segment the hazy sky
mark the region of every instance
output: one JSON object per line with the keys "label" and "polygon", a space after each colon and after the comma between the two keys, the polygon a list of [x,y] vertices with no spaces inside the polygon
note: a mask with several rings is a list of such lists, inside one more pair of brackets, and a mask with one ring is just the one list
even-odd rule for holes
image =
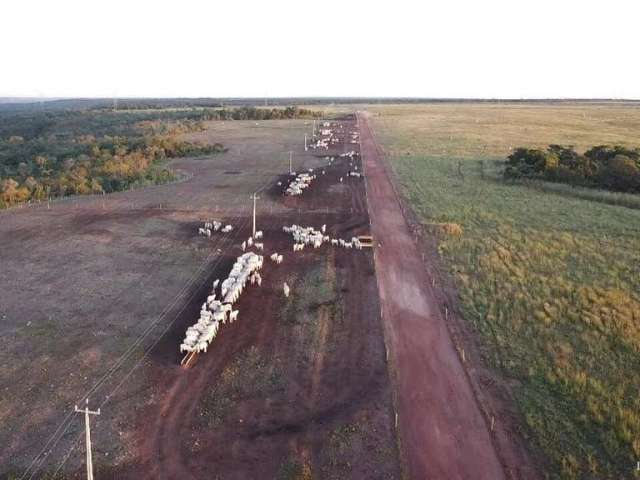
{"label": "hazy sky", "polygon": [[508,0],[377,1],[330,0],[254,1],[238,0],[180,1],[104,0],[6,0],[0,3],[0,66],[0,96],[409,96],[432,97],[589,97],[640,98],[640,3],[636,0]]}

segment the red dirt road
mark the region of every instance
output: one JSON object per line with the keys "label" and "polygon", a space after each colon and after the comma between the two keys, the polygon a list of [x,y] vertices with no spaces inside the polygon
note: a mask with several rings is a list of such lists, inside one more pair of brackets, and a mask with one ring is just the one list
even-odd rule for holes
{"label": "red dirt road", "polygon": [[427,276],[390,179],[383,164],[383,158],[368,124],[366,114],[358,113],[361,132],[361,151],[367,185],[368,202],[373,234],[377,243],[375,261],[382,312],[392,378],[395,384],[401,449],[409,476],[413,479],[452,479],[497,480],[506,478],[497,453],[465,372],[428,284]]}

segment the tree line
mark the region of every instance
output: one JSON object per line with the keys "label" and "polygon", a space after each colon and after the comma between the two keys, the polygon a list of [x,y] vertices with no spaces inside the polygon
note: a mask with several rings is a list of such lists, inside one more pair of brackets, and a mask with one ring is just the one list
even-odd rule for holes
{"label": "tree line", "polygon": [[204,122],[211,120],[261,120],[320,117],[320,113],[295,107],[271,108],[242,107],[230,109],[221,108],[211,109],[110,111],[102,110],[0,111],[0,209],[19,203],[77,194],[108,193],[129,188],[131,185],[168,182],[176,177],[164,164],[168,158],[213,154],[224,151],[223,145],[201,145],[180,140],[180,134],[205,129]]}
{"label": "tree line", "polygon": [[572,146],[550,145],[546,150],[540,149],[517,148],[507,159],[504,175],[505,179],[536,179],[623,192],[640,193],[640,148],[633,149],[621,146],[599,145],[591,148],[582,154],[577,153]]}

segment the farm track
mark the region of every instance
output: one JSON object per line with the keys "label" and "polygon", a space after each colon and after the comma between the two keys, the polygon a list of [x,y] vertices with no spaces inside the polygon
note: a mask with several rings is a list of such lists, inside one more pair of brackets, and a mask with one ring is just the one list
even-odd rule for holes
{"label": "farm track", "polygon": [[464,369],[452,341],[433,294],[429,288],[426,272],[392,184],[383,163],[383,155],[375,141],[365,114],[358,114],[361,131],[361,148],[366,175],[368,200],[374,236],[379,246],[376,251],[375,261],[386,341],[390,353],[392,376],[395,385],[401,449],[410,479],[478,479],[497,480],[505,477],[504,470]]}
{"label": "farm track", "polygon": [[[226,479],[275,478],[283,461],[293,455],[314,466],[315,474],[322,479],[329,433],[334,429],[366,419],[377,433],[371,448],[380,443],[395,452],[395,439],[392,423],[391,394],[384,354],[383,334],[377,301],[377,291],[371,251],[348,251],[327,246],[317,250],[307,248],[303,253],[291,254],[291,238],[280,229],[284,225],[327,225],[330,236],[345,238],[369,232],[364,181],[347,178],[347,159],[325,168],[327,175],[321,175],[301,197],[283,197],[279,186],[266,189],[264,194],[287,207],[283,213],[259,215],[258,228],[265,232],[265,257],[274,251],[285,253],[283,266],[276,266],[267,261],[261,289],[248,288],[238,303],[239,321],[223,328],[208,353],[199,355],[192,368],[180,369],[177,348],[187,326],[193,322],[214,278],[223,278],[240,249],[236,245],[221,254],[226,258],[210,275],[181,318],[154,352],[154,384],[164,385],[157,402],[147,408],[135,434],[139,462],[110,473],[107,478],[191,479],[210,478],[213,474]],[[249,348],[256,348],[264,357],[285,359],[283,377],[287,379],[285,388],[266,397],[242,400],[235,415],[213,429],[203,428],[199,419],[200,404],[236,357]],[[327,306],[318,305],[318,330],[311,338],[297,332],[277,318],[283,302],[281,287],[283,280],[292,284],[294,294],[303,287],[301,273],[309,270],[326,258],[335,274],[339,296],[337,302],[345,320],[339,324],[327,316]],[[395,454],[381,469],[375,462],[363,461],[362,452],[343,478],[398,478],[399,469]],[[250,235],[249,222],[244,218],[237,242]],[[358,145],[340,145],[323,155],[330,155]],[[340,189],[332,194],[326,193],[337,185]]]}

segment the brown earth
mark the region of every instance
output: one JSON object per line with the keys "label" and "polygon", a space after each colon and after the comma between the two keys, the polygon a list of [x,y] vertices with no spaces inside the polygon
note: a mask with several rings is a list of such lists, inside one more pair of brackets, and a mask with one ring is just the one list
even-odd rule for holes
{"label": "brown earth", "polygon": [[[63,415],[99,377],[110,375],[91,392],[92,404],[102,405],[102,414],[93,423],[94,463],[99,478],[292,478],[310,472],[316,478],[399,478],[400,472],[372,251],[349,251],[328,246],[295,254],[281,227],[286,224],[327,225],[330,235],[345,238],[369,231],[363,181],[344,177],[349,167],[345,160],[327,169],[301,198],[282,197],[275,177],[287,161],[273,165],[273,157],[294,148],[298,166],[315,167],[328,164],[321,158],[299,150],[303,122],[217,122],[197,139],[224,142],[231,150],[220,157],[175,162],[190,178],[183,182],[99,198],[80,199],[4,214],[0,238],[10,248],[1,252],[9,267],[2,275],[3,326],[15,357],[12,369],[2,372],[2,383],[8,387],[25,368],[30,377],[23,389],[28,401],[47,407],[43,415],[28,422],[11,421],[0,433],[5,445],[0,457],[4,472],[21,472],[44,445],[52,451],[35,470],[35,478],[60,466],[67,478],[82,478],[82,448],[71,449],[83,436],[79,417],[60,424]],[[225,326],[206,354],[199,355],[191,369],[180,368],[177,348],[187,326],[193,322],[214,278],[224,277],[239,250],[238,244],[249,234],[248,193],[262,186],[258,227],[265,232],[265,255],[277,250],[286,256],[282,266],[267,261],[262,288],[249,287],[236,305],[240,312],[237,323]],[[237,226],[231,235],[206,239],[193,236],[201,218],[222,218]],[[1,405],[16,414],[30,405],[20,406],[17,395],[3,397]],[[58,425],[66,426],[53,448],[45,442]],[[292,287],[292,296],[285,300],[280,289],[285,279]],[[121,363],[116,363],[130,345],[133,353]],[[24,317],[35,319],[28,327],[21,324]],[[337,153],[353,146],[338,145]],[[56,317],[44,313],[57,308]]]}

